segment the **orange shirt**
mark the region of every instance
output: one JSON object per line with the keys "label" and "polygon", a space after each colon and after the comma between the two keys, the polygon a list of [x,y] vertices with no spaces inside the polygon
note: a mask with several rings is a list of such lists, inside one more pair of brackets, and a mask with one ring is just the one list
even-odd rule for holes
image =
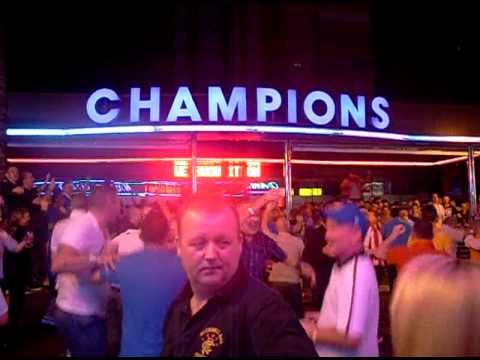
{"label": "orange shirt", "polygon": [[471,249],[470,247],[470,260],[477,263],[480,263],[480,250]]}
{"label": "orange shirt", "polygon": [[390,249],[387,254],[387,261],[388,263],[396,266],[398,271],[410,260],[416,256],[424,254],[446,254],[443,252],[437,251],[434,246],[432,240],[412,240],[408,246],[395,246]]}

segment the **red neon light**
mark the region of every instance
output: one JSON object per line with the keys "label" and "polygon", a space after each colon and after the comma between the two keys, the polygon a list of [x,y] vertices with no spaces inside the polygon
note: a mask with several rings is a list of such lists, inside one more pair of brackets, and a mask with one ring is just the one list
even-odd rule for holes
{"label": "red neon light", "polygon": [[185,178],[189,177],[189,168],[188,161],[184,161],[182,160],[180,161],[174,161],[174,177],[178,177]]}
{"label": "red neon light", "polygon": [[239,165],[229,165],[228,168],[228,177],[231,178],[240,178],[241,172],[241,166]]}
{"label": "red neon light", "polygon": [[203,177],[218,178],[222,177],[222,166],[220,165],[197,165],[196,169],[198,178],[199,177]]}
{"label": "red neon light", "polygon": [[[199,163],[196,168],[197,176],[201,178],[222,178],[225,173],[227,178],[240,178],[244,177],[253,178],[257,178],[261,177],[261,162],[259,161],[250,160],[245,163],[237,163],[224,165],[220,162],[204,161]],[[183,160],[178,161],[174,161],[174,177],[181,178],[185,178],[189,177],[190,171],[190,162]]]}
{"label": "red neon light", "polygon": [[[188,158],[85,158],[81,159],[69,158],[7,158],[7,162],[21,164],[21,163],[34,164],[83,164],[118,163],[157,162],[164,161],[191,160]],[[326,165],[365,166],[422,166],[426,167],[443,165],[451,163],[465,161],[467,157],[463,156],[461,157],[455,157],[450,159],[432,162],[418,162],[396,161],[341,161],[319,160],[312,160],[292,159],[292,164]],[[198,161],[239,162],[244,162],[252,160],[264,163],[272,163],[283,164],[284,160],[280,159],[266,158],[255,159],[239,158],[199,158]]]}
{"label": "red neon light", "polygon": [[261,165],[260,161],[248,161],[247,164],[247,177],[252,178],[257,178],[261,177]]}

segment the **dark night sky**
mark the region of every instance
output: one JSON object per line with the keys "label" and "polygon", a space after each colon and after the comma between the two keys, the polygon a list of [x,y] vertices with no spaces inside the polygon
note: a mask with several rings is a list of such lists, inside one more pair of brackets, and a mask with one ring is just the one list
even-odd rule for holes
{"label": "dark night sky", "polygon": [[[129,74],[137,80],[148,80],[147,69],[162,68],[165,73],[157,76],[168,76],[168,68],[175,59],[176,44],[174,34],[185,33],[187,43],[196,34],[191,34],[192,27],[189,23],[207,14],[216,20],[207,23],[210,32],[219,34],[217,40],[228,46],[227,30],[236,25],[229,22],[233,4],[225,1],[214,3],[206,1],[201,2],[207,9],[203,14],[190,5],[185,6],[182,2],[169,3],[159,2],[161,8],[152,7],[153,2],[131,3],[127,6],[115,4],[100,7],[92,2],[88,5],[48,8],[43,5],[28,5],[29,9],[11,8],[3,13],[6,20],[7,60],[7,87],[11,91],[90,91],[98,84],[116,86],[127,65]],[[480,82],[480,16],[473,3],[461,1],[445,4],[437,2],[389,1],[378,0],[367,2],[370,13],[371,38],[376,90],[393,99],[419,102],[480,104],[480,92],[477,87]],[[265,2],[272,7],[271,18],[275,19],[275,1]],[[183,20],[175,21],[179,15]]]}

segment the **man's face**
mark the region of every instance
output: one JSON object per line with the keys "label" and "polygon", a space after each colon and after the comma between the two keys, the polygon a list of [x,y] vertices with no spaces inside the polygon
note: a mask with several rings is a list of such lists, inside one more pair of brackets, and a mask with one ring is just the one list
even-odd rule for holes
{"label": "man's face", "polygon": [[246,235],[250,235],[250,236],[254,235],[260,231],[260,217],[257,215],[250,215],[242,222],[241,227],[241,231]]}
{"label": "man's face", "polygon": [[27,188],[33,188],[34,184],[34,180],[35,180],[32,174],[30,173],[26,173],[24,178],[23,179],[23,186]]}
{"label": "man's face", "polygon": [[432,201],[434,204],[438,203],[439,199],[438,195],[437,194],[433,194],[432,197]]}
{"label": "man's face", "polygon": [[408,217],[408,211],[404,209],[402,209],[401,211],[400,209],[399,216],[402,219],[407,219]]}
{"label": "man's face", "polygon": [[22,226],[27,226],[30,221],[31,217],[29,212],[25,212],[21,218],[20,217],[19,224]]}
{"label": "man's face", "polygon": [[233,276],[237,270],[242,249],[237,222],[235,215],[230,209],[215,213],[210,213],[200,210],[191,209],[182,218],[180,224],[180,237],[177,250],[189,279],[193,288],[202,288],[213,292],[226,284]]}
{"label": "man's face", "polygon": [[313,210],[314,210],[312,205],[310,204],[309,204],[305,207],[305,211],[304,212],[307,217],[309,217],[313,216]]}
{"label": "man's face", "polygon": [[444,196],[443,198],[443,202],[446,206],[447,205],[450,203],[450,198],[448,196]]}
{"label": "man's face", "polygon": [[10,167],[7,171],[7,176],[8,176],[10,180],[15,182],[18,181],[19,177],[19,172],[17,168],[15,167]]}
{"label": "man's face", "polygon": [[73,194],[74,190],[74,188],[73,183],[66,183],[65,185],[64,183],[63,190],[64,192],[70,195]]}
{"label": "man's face", "polygon": [[368,214],[368,221],[370,225],[376,225],[377,223],[377,217],[375,212],[371,211],[369,211]]}
{"label": "man's face", "polygon": [[119,215],[120,213],[121,203],[119,197],[115,195],[111,197],[111,198],[105,209],[107,215],[107,219],[109,223],[110,223],[114,222]]}
{"label": "man's face", "polygon": [[128,212],[128,216],[130,223],[136,226],[139,226],[141,222],[142,218],[142,210],[136,207],[131,207]]}
{"label": "man's face", "polygon": [[340,224],[333,220],[327,218],[326,227],[326,236],[327,246],[330,250],[328,252],[330,256],[338,258],[338,257],[342,257],[351,252],[351,249],[356,246],[356,242],[360,241],[360,232],[358,228],[350,224]]}

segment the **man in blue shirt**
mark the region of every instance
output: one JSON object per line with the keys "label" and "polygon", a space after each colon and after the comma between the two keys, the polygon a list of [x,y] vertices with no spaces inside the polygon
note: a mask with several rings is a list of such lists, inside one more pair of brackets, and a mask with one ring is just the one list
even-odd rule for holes
{"label": "man in blue shirt", "polygon": [[268,259],[277,262],[286,261],[286,255],[283,250],[279,247],[275,241],[260,231],[260,217],[256,212],[252,212],[241,224],[241,235],[243,238],[243,247],[241,256],[241,260],[247,271],[251,276],[262,281],[266,280],[266,266]]}
{"label": "man in blue shirt", "polygon": [[392,232],[395,226],[401,224],[405,226],[405,231],[396,238],[390,246],[407,246],[408,241],[411,236],[413,228],[410,223],[400,218],[399,214],[401,209],[397,207],[393,207],[391,210],[391,214],[393,218],[385,224],[384,223],[382,230],[382,234],[384,239],[388,238]]}
{"label": "man in blue shirt", "polygon": [[187,279],[179,258],[172,249],[172,244],[168,243],[169,228],[167,218],[159,208],[153,208],[146,217],[141,227],[140,237],[145,245],[144,250],[118,259],[115,272],[104,271],[100,274],[104,281],[118,284],[120,288],[123,312],[121,349],[120,356],[159,356],[163,347],[163,324],[169,305],[185,284]]}

